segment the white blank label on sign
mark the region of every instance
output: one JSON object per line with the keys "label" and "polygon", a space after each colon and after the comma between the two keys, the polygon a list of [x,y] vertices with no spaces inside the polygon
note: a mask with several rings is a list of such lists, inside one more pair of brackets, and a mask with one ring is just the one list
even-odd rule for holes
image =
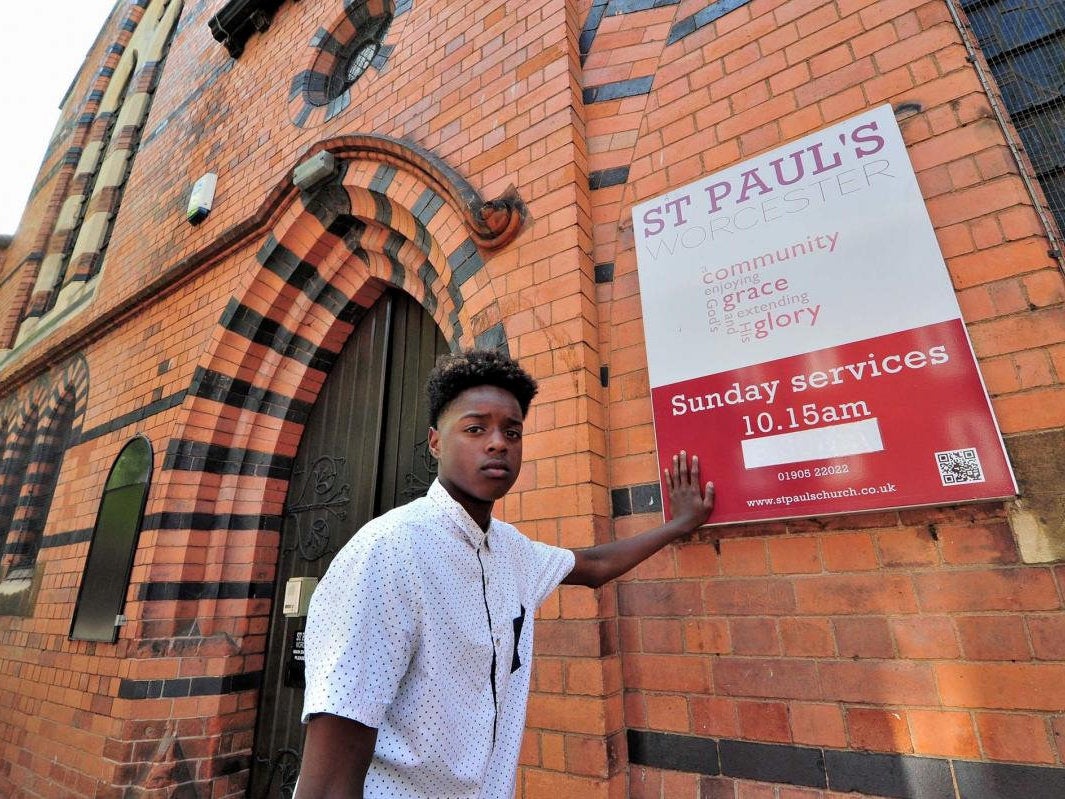
{"label": "white blank label on sign", "polygon": [[884,448],[877,419],[875,417],[859,421],[741,441],[744,464],[746,469],[877,452]]}

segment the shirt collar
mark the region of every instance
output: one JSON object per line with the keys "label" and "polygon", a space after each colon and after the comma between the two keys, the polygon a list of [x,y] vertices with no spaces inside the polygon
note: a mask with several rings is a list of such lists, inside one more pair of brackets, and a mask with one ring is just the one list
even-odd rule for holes
{"label": "shirt collar", "polygon": [[481,529],[459,502],[452,497],[438,479],[435,479],[428,490],[427,497],[456,525],[448,531],[464,540],[476,550],[483,546],[489,548],[490,539],[488,534],[495,523],[495,518],[490,519],[489,528],[487,532]]}

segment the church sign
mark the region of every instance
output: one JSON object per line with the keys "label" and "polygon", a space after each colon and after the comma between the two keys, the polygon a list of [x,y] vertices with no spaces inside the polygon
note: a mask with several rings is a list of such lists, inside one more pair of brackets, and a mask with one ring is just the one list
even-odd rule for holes
{"label": "church sign", "polygon": [[886,105],[633,207],[633,221],[658,452],[662,468],[680,447],[703,456],[704,476],[720,483],[713,523],[731,523],[1013,497],[1017,490],[939,247],[892,109]]}

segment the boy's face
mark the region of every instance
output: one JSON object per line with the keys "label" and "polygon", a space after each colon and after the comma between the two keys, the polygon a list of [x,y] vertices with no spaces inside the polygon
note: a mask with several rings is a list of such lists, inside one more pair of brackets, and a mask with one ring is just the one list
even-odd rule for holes
{"label": "boy's face", "polygon": [[455,397],[441,415],[435,428],[429,428],[429,450],[439,461],[439,478],[441,483],[478,523],[486,526],[493,502],[503,497],[518,478],[522,460],[522,437],[523,419],[518,401],[510,392],[494,386],[484,385],[468,389]]}

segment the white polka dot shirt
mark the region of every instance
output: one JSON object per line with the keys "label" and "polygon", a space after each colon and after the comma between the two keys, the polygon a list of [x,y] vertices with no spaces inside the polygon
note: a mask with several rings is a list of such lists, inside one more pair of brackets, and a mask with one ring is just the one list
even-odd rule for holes
{"label": "white polka dot shirt", "polygon": [[337,555],[312,597],[306,628],[306,688],[302,720],[320,712],[346,717],[378,729],[378,737],[365,788],[366,799],[512,799],[518,758],[523,734],[533,648],[533,613],[574,566],[573,552],[530,540],[510,525],[493,519],[486,534],[437,481],[425,496],[367,523]]}

